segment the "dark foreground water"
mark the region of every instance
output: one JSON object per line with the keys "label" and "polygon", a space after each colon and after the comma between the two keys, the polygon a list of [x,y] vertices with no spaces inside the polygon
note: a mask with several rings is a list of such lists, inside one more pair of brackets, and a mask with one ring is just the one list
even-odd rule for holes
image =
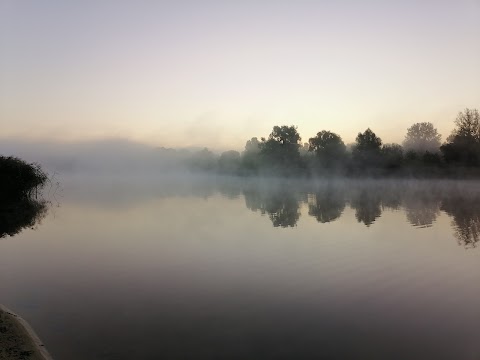
{"label": "dark foreground water", "polygon": [[260,183],[230,179],[126,179],[73,177],[62,179],[63,193],[59,208],[52,207],[35,231],[27,229],[14,236],[0,239],[0,301],[20,314],[30,322],[56,359],[410,359],[480,359],[480,251],[476,247],[480,234],[480,186],[475,182],[350,182],[342,181],[318,183],[264,181]]}

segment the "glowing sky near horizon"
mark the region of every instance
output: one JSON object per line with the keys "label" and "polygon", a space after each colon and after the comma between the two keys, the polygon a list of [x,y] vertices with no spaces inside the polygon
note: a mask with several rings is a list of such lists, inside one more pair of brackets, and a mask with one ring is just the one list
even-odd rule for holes
{"label": "glowing sky near horizon", "polygon": [[248,138],[267,136],[274,125],[296,124],[304,141],[322,129],[338,132],[347,143],[353,141],[357,133],[370,127],[386,142],[401,142],[408,126],[419,121],[432,121],[445,139],[451,131],[456,114],[467,107],[480,109],[480,0],[328,1],[243,0],[239,1],[51,1],[1,0],[0,5],[0,117],[2,136],[67,141],[119,137],[161,146],[202,146],[241,149]]}

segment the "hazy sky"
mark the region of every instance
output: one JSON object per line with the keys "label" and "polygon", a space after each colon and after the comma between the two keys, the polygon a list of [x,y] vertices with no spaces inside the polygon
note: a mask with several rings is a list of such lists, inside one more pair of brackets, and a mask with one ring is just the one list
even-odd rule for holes
{"label": "hazy sky", "polygon": [[352,142],[358,132],[370,127],[386,142],[401,142],[408,126],[419,121],[432,121],[445,138],[453,127],[453,118],[466,107],[480,108],[480,0],[325,1],[273,0],[204,1],[200,0],[138,1],[0,0],[0,112],[1,136],[43,139],[79,140],[120,137],[162,146],[204,145],[215,148],[242,148],[246,140],[254,136],[267,136],[274,125],[296,124],[304,141],[322,129],[336,131],[347,142]]}

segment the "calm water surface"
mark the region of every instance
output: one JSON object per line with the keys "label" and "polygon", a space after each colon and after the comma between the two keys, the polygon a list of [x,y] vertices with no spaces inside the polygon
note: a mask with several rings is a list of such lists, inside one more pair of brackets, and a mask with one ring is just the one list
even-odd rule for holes
{"label": "calm water surface", "polygon": [[36,230],[26,229],[14,236],[0,239],[0,301],[22,315],[31,323],[56,359],[441,359],[480,359],[478,332],[480,325],[480,252],[476,247],[480,232],[480,187],[477,182],[343,181],[317,183],[196,178],[126,179],[77,177],[62,178],[63,193],[59,207],[52,207]]}

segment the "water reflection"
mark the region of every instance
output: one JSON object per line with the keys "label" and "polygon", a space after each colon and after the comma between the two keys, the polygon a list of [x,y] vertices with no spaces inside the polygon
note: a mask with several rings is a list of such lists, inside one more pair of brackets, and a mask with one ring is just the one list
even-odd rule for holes
{"label": "water reflection", "polygon": [[280,186],[282,187],[269,190],[254,188],[248,188],[243,191],[247,208],[253,211],[259,211],[262,215],[267,214],[272,222],[274,227],[295,227],[300,217],[300,202],[296,194],[286,186]]}
{"label": "water reflection", "polygon": [[420,228],[431,227],[436,220],[439,214],[440,214],[441,194],[438,189],[421,189],[415,188],[406,192],[405,191],[403,204],[408,222],[414,226]]}
{"label": "water reflection", "polygon": [[3,199],[0,203],[0,238],[7,236],[14,236],[26,228],[32,228],[46,215],[47,209],[47,203],[44,201],[40,201],[26,197],[19,199]]}
{"label": "water reflection", "polygon": [[[385,211],[395,211],[403,214],[406,222],[419,229],[432,227],[442,212],[452,218],[453,234],[461,245],[467,247],[475,247],[479,240],[480,202],[480,183],[464,181],[372,180],[355,181],[351,180],[311,181],[240,178],[232,177],[208,177],[183,178],[166,176],[151,182],[136,182],[129,179],[116,180],[114,187],[109,180],[99,186],[97,178],[90,183],[84,179],[76,185],[65,191],[77,203],[93,203],[97,206],[125,207],[144,202],[153,198],[186,197],[193,196],[207,199],[218,194],[233,200],[243,198],[248,209],[268,217],[274,227],[285,228],[295,227],[303,215],[312,217],[321,224],[337,221],[343,216],[350,213],[345,209],[352,208],[357,222],[369,228],[374,227]],[[86,195],[82,188],[89,188]]]}
{"label": "water reflection", "polygon": [[327,187],[319,189],[314,193],[309,202],[309,209],[308,214],[316,218],[318,222],[325,223],[333,221],[339,218],[342,214],[345,208],[346,204],[344,193],[342,190],[333,186],[327,186]]}
{"label": "water reflection", "polygon": [[[301,215],[301,206],[304,202],[308,204],[308,215],[313,217],[320,223],[326,223],[338,220],[343,215],[347,204],[354,210],[356,220],[368,227],[372,226],[382,215],[385,210],[403,211],[407,222],[418,228],[427,228],[432,226],[442,211],[452,217],[453,234],[461,245],[468,248],[475,247],[480,238],[480,188],[472,184],[457,185],[446,182],[417,182],[413,181],[397,182],[354,182],[330,182],[318,184],[298,183],[250,185],[243,188],[245,203],[248,209],[268,215],[274,227],[292,227],[296,225]],[[230,188],[228,194],[237,193]]]}
{"label": "water reflection", "polygon": [[355,191],[351,199],[350,203],[352,208],[356,210],[355,216],[358,222],[362,222],[368,227],[378,218],[382,215],[381,204],[381,198],[379,193],[370,189],[360,189]]}
{"label": "water reflection", "polygon": [[480,194],[476,193],[468,193],[458,190],[453,192],[443,199],[441,206],[441,210],[445,212],[452,217],[452,226],[454,230],[454,234],[459,244],[468,248],[476,247],[480,237]]}

